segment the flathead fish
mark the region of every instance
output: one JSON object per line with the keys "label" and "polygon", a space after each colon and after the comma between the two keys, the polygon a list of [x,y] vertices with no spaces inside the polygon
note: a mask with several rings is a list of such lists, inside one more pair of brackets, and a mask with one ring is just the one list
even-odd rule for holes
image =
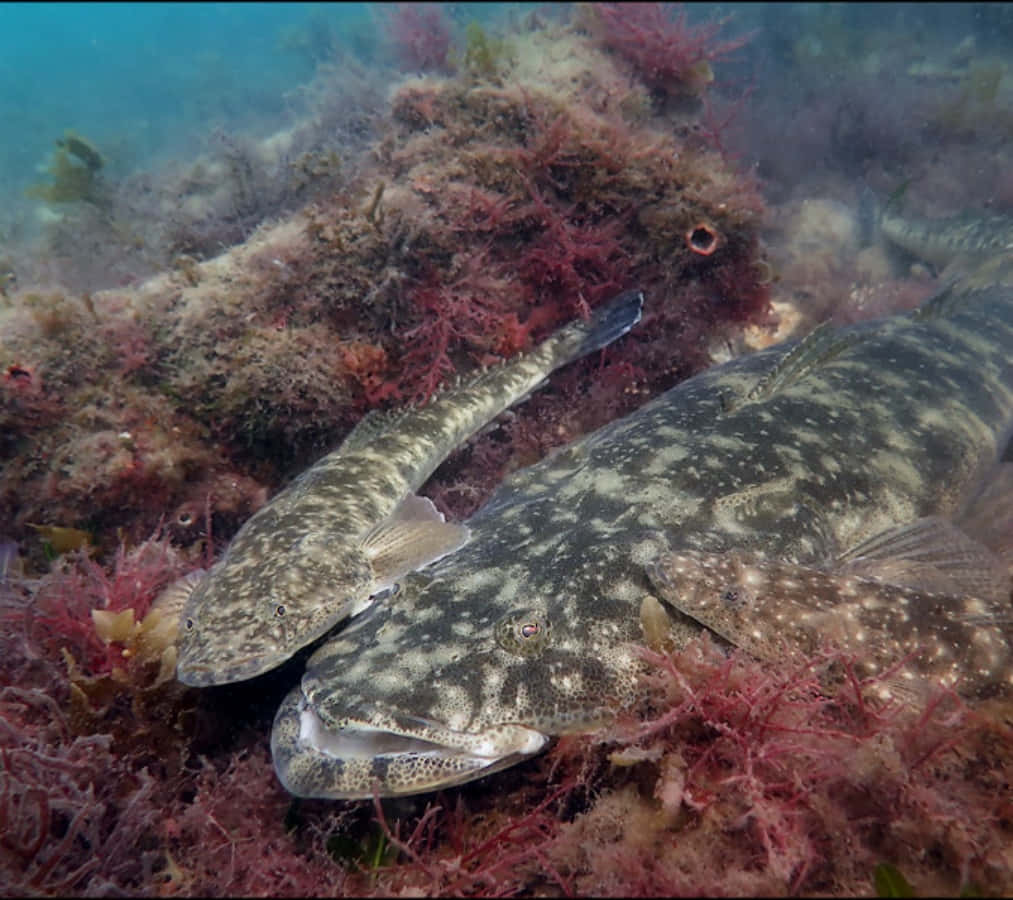
{"label": "flathead fish", "polygon": [[953,521],[1003,454],[1013,423],[1013,263],[1007,255],[985,261],[911,313],[842,328],[822,327],[801,342],[778,346],[710,369],[506,481],[468,522],[469,543],[428,569],[404,576],[396,603],[373,607],[311,655],[302,683],[288,694],[274,721],[272,748],[276,770],[287,789],[301,796],[347,798],[419,793],[474,779],[528,758],[557,735],[592,728],[637,698],[642,664],[635,649],[648,625],[657,634],[659,608],[669,620],[668,641],[680,647],[707,627],[763,656],[782,636],[804,649],[812,639],[841,640],[854,650],[870,649],[873,669],[895,664],[894,678],[907,682],[935,674],[972,696],[1013,690],[1008,631],[1010,582],[1005,569],[974,537],[958,531]]}
{"label": "flathead fish", "polygon": [[1013,217],[999,214],[967,214],[941,219],[916,219],[885,211],[880,219],[880,227],[883,234],[890,242],[911,254],[940,268],[958,259],[977,261],[1013,251]]}
{"label": "flathead fish", "polygon": [[275,667],[344,619],[359,613],[404,575],[463,547],[470,531],[461,524],[446,522],[430,501],[413,493],[451,452],[500,413],[541,386],[553,370],[613,342],[640,320],[642,293],[630,290],[593,313],[590,319],[565,326],[533,350],[443,391],[427,404],[390,414],[366,416],[339,448],[321,459],[245,522],[221,558],[191,593],[183,611],[177,677],[187,685],[206,686],[251,678]]}

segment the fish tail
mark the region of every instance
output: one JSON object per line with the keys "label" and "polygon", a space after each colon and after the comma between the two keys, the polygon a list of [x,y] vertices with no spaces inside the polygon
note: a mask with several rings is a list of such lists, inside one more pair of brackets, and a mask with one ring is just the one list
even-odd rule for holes
{"label": "fish tail", "polygon": [[593,311],[589,319],[572,323],[559,330],[551,340],[554,369],[602,348],[624,335],[640,320],[644,297],[642,290],[630,290],[619,295],[608,303]]}
{"label": "fish tail", "polygon": [[863,184],[859,192],[857,214],[856,218],[858,227],[859,243],[860,247],[867,247],[876,242],[881,219],[886,207],[882,207],[876,194],[867,184]]}

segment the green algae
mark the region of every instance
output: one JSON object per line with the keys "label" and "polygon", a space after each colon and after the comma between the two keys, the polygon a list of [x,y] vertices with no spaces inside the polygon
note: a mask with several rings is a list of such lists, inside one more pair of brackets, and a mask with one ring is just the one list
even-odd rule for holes
{"label": "green algae", "polygon": [[100,174],[105,163],[104,158],[91,141],[68,130],[64,136],[56,141],[57,148],[46,170],[52,181],[33,184],[26,191],[27,195],[50,203],[78,203],[83,202],[101,205],[106,198]]}
{"label": "green algae", "polygon": [[880,863],[874,868],[873,879],[877,896],[885,898],[908,898],[914,896],[913,888],[897,867],[887,863]]}
{"label": "green algae", "polygon": [[459,67],[475,78],[493,80],[509,65],[512,57],[512,50],[507,40],[491,38],[478,22],[472,20],[466,28],[466,42],[464,52],[459,62]]}

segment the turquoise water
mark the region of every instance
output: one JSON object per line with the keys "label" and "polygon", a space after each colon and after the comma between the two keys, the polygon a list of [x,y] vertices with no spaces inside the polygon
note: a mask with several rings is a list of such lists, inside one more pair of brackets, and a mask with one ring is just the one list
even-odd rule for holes
{"label": "turquoise water", "polygon": [[[831,320],[845,325],[911,309],[938,289],[931,260],[877,228],[878,212],[920,223],[899,234],[952,234],[950,217],[962,210],[1013,216],[1013,4],[732,4],[610,10],[606,19],[560,4],[446,4],[430,36],[448,55],[423,63],[418,48],[391,35],[413,15],[388,5],[0,5],[0,894],[871,894],[888,866],[920,896],[1013,892],[1005,797],[995,786],[1013,782],[1013,747],[978,713],[965,720],[942,694],[909,722],[862,699],[850,661],[815,656],[807,667],[732,667],[716,639],[701,642],[659,668],[642,728],[545,755],[483,781],[392,802],[384,808],[392,827],[413,844],[396,860],[371,804],[292,801],[275,776],[269,735],[281,699],[298,683],[305,662],[298,657],[257,680],[200,692],[169,679],[171,617],[129,630],[176,574],[212,564],[244,521],[339,442],[365,412],[430,394],[448,370],[464,374],[520,348],[559,321],[626,288],[643,288],[644,321],[628,339],[570,370],[495,423],[439,470],[424,488],[451,521],[469,521],[474,541],[461,558],[412,576],[396,599],[375,606],[344,635],[362,654],[348,670],[313,664],[335,709],[360,691],[387,701],[363,668],[395,660],[385,641],[419,635],[402,655],[428,695],[454,669],[470,693],[503,630],[468,636],[472,663],[425,671],[446,656],[457,613],[489,620],[500,567],[539,604],[595,616],[619,633],[658,625],[601,591],[618,572],[649,588],[643,545],[633,556],[615,539],[639,521],[678,540],[707,525],[656,477],[657,496],[596,490],[632,477],[622,455],[653,450],[613,440],[625,424],[558,455],[475,512],[504,476],[552,448],[625,414],[702,367]],[[582,522],[570,526],[548,496],[512,521],[538,471],[564,472],[579,448],[613,446],[618,469],[568,495]],[[933,392],[913,383],[888,450],[945,471],[919,434]],[[860,429],[840,445],[841,486],[905,473],[867,464],[853,451],[885,436]],[[988,546],[1013,561],[1007,503],[973,510]],[[556,545],[550,571],[535,541],[507,559],[500,533],[518,523]],[[716,398],[672,394],[687,420],[703,422],[703,448]],[[834,361],[817,353],[781,369],[805,414],[799,379]],[[724,524],[751,535],[767,512],[732,503]],[[675,33],[689,59],[698,40],[704,56],[682,72],[667,66]],[[436,597],[454,600],[450,612],[414,629]],[[272,614],[281,613],[271,581],[276,565],[260,572]],[[925,327],[936,335],[950,313],[936,303]],[[524,681],[536,696],[541,639]],[[895,504],[869,509],[870,523],[900,515]],[[822,698],[844,665],[850,687]],[[363,749],[357,733],[321,749]],[[424,696],[400,720],[429,718]],[[591,585],[595,549],[611,564]],[[952,407],[984,408],[982,400],[954,395]],[[1002,218],[978,231],[995,245]]]}
{"label": "turquoise water", "polygon": [[335,46],[368,48],[375,29],[364,4],[118,4],[4,4],[0,6],[0,116],[3,122],[0,161],[4,191],[25,186],[37,178],[36,167],[43,165],[55,139],[71,128],[104,148],[113,171],[127,171],[178,155],[213,128],[252,130],[278,122],[286,112],[286,95],[313,75],[315,64]]}
{"label": "turquoise water", "polygon": [[[214,129],[263,133],[280,128],[293,105],[293,93],[312,78],[318,63],[351,54],[368,63],[375,58],[382,41],[377,4],[240,3],[212,4],[133,3],[1,3],[0,18],[0,198],[22,197],[24,188],[37,179],[57,138],[71,128],[103,148],[111,175],[120,175],[193,153],[194,147]],[[825,6],[784,4],[706,5],[690,5],[689,19],[704,19],[732,12],[739,30],[757,28],[749,53],[776,59],[815,23],[836,20],[840,27],[923,34],[929,38],[976,31],[980,43],[1013,30],[1003,4]],[[445,13],[459,25],[514,8],[516,4],[446,4]]]}

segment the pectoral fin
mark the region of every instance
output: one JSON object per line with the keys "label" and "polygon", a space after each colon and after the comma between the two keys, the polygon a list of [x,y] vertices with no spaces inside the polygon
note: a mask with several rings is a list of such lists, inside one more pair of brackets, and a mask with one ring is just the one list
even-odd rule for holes
{"label": "pectoral fin", "polygon": [[375,527],[363,541],[362,548],[375,571],[375,591],[386,589],[408,572],[422,568],[459,549],[467,542],[470,532],[464,524],[448,523],[429,499],[411,495],[401,503],[390,517]]}
{"label": "pectoral fin", "polygon": [[843,574],[852,574],[933,593],[973,596],[996,602],[1009,599],[1010,593],[1010,580],[1006,566],[998,556],[949,521],[940,517],[925,517],[877,534],[841,555],[834,567]]}

